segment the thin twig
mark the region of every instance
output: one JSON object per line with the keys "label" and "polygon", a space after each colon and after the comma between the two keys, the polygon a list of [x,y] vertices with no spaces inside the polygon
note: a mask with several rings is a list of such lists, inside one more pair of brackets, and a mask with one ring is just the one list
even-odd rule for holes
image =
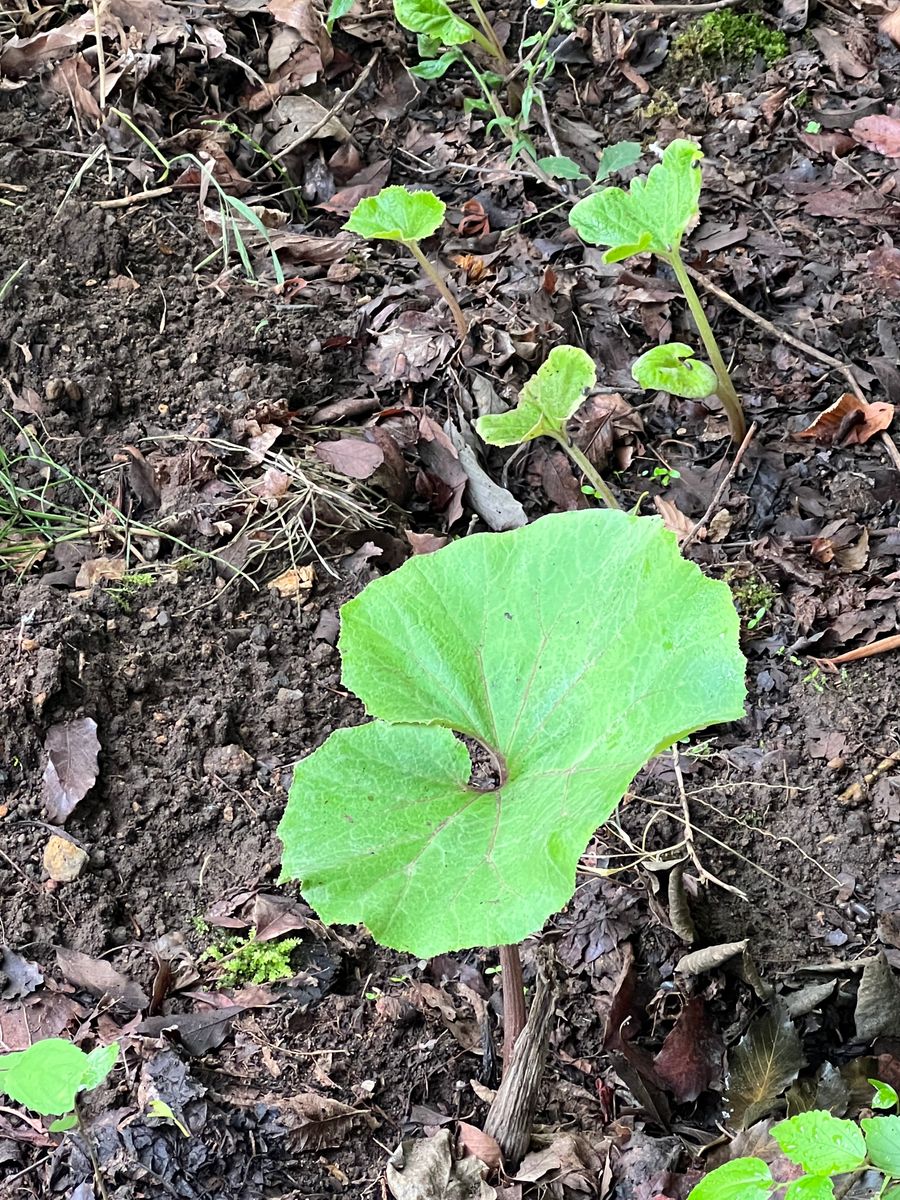
{"label": "thin twig", "polygon": [[[780,341],[791,346],[842,375],[855,395],[864,404],[869,403],[850,366],[821,350],[782,330],[738,301],[695,269],[687,265],[687,273],[704,288],[727,305]],[[883,430],[880,435],[886,450],[895,468],[900,470],[900,451],[888,433]]]}
{"label": "thin twig", "polygon": [[705,512],[701,518],[690,531],[681,546],[682,552],[697,538],[704,527],[710,519],[726,488],[732,479],[745,453],[757,431],[757,426],[755,421],[747,431],[737,451],[728,471],[716,489],[710,502]]}
{"label": "thin twig", "polygon": [[617,14],[669,14],[684,13],[699,14],[737,6],[743,0],[715,0],[715,2],[698,4],[684,3],[603,3],[592,6],[584,11],[591,12],[601,12]]}
{"label": "thin twig", "polygon": [[106,67],[101,24],[101,0],[92,0],[95,39],[98,62],[98,103],[102,114],[105,110],[107,102],[107,88]]}
{"label": "thin twig", "polygon": [[95,206],[102,209],[115,209],[127,207],[137,203],[167,195],[175,191],[174,186],[168,185],[157,188],[150,189],[121,197],[95,202]]}
{"label": "thin twig", "polygon": [[348,102],[367,80],[380,57],[381,49],[377,48],[374,52],[367,64],[352,85],[320,119],[309,129],[272,157],[262,166],[249,176],[251,180],[272,164],[277,162],[297,149],[320,132],[341,113]]}
{"label": "thin twig", "polygon": [[881,654],[900,648],[900,635],[892,635],[887,637],[873,641],[867,645],[830,657],[821,657],[809,656],[819,665],[830,671],[835,672],[838,665]]}

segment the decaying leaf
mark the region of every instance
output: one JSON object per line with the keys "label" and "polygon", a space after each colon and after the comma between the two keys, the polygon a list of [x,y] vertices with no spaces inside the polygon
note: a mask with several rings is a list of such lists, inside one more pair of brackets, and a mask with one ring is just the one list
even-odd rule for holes
{"label": "decaying leaf", "polygon": [[0,945],[0,1000],[8,1001],[20,999],[29,995],[43,982],[43,975],[36,964],[26,959],[8,947]]}
{"label": "decaying leaf", "polygon": [[681,974],[690,976],[713,970],[740,954],[746,949],[749,943],[748,938],[741,941],[722,944],[697,950],[683,956],[676,965],[676,970]]}
{"label": "decaying leaf", "polygon": [[878,153],[891,158],[900,158],[900,119],[882,114],[878,114],[861,118],[855,122],[850,131],[857,142]]}
{"label": "decaying leaf", "polygon": [[389,1159],[386,1172],[388,1189],[395,1200],[495,1200],[498,1192],[481,1178],[487,1169],[477,1157],[467,1157],[454,1161],[451,1146],[449,1129],[441,1129],[435,1136],[427,1139],[405,1139]]}
{"label": "decaying leaf", "polygon": [[499,1169],[502,1161],[502,1153],[499,1145],[494,1137],[475,1126],[461,1120],[457,1127],[459,1145],[466,1155],[473,1156],[478,1159],[492,1169]]}
{"label": "decaying leaf", "polygon": [[316,456],[342,474],[355,479],[369,479],[384,462],[384,453],[379,445],[359,437],[342,437],[336,440],[318,443],[315,448]]}
{"label": "decaying leaf", "polygon": [[92,957],[70,948],[58,947],[56,951],[57,964],[63,976],[71,983],[97,997],[106,997],[128,1009],[135,1011],[146,1008],[149,1003],[148,997],[140,986],[113,968],[106,960]]}
{"label": "decaying leaf", "polygon": [[45,743],[48,760],[43,776],[44,801],[49,820],[61,825],[96,782],[100,746],[96,722],[88,717],[50,726]]}
{"label": "decaying leaf", "polygon": [[732,1122],[739,1128],[746,1128],[768,1113],[776,1101],[797,1077],[804,1061],[799,1035],[786,1010],[777,1004],[764,1015],[753,1022],[731,1055],[727,1077],[726,1098]]}
{"label": "decaying leaf", "polygon": [[231,1022],[245,1010],[243,1006],[235,1005],[202,1012],[151,1017],[144,1020],[135,1028],[135,1034],[156,1039],[170,1034],[192,1056],[200,1056],[221,1045],[230,1032]]}
{"label": "decaying leaf", "polygon": [[313,565],[309,564],[295,568],[289,568],[267,584],[268,589],[277,592],[283,598],[293,598],[310,591],[315,581],[315,571]]}
{"label": "decaying leaf", "polygon": [[303,1092],[292,1096],[280,1098],[278,1104],[282,1122],[288,1130],[292,1144],[299,1151],[313,1151],[340,1146],[359,1124],[366,1124],[370,1130],[377,1126],[377,1122],[366,1110],[351,1107],[334,1099],[309,1092]]}
{"label": "decaying leaf", "polygon": [[674,1027],[667,1036],[660,1051],[654,1060],[655,1072],[680,1103],[693,1101],[720,1076],[724,1057],[724,1043],[720,1034],[710,1021],[703,999],[698,996],[688,1000]]}
{"label": "decaying leaf", "polygon": [[856,1036],[860,1041],[869,1042],[879,1037],[900,1037],[900,982],[882,952],[864,968],[860,982],[855,1013]]}
{"label": "decaying leaf", "polygon": [[515,1176],[516,1181],[523,1184],[555,1181],[563,1190],[552,1190],[551,1195],[609,1194],[601,1186],[608,1160],[606,1143],[596,1145],[583,1135],[565,1132],[558,1134],[547,1148],[534,1151],[525,1156]]}
{"label": "decaying leaf", "polygon": [[865,403],[852,393],[845,393],[835,403],[818,415],[808,427],[796,435],[802,438],[812,438],[830,445],[844,445],[863,444],[876,434],[888,428],[894,416],[894,406],[885,402]]}

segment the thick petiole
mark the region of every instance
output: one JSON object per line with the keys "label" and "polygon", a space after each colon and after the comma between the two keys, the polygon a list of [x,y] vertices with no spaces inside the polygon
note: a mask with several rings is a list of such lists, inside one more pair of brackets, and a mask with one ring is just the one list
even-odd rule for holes
{"label": "thick petiole", "polygon": [[421,249],[417,242],[411,240],[402,242],[414,257],[427,277],[434,285],[447,304],[454,319],[461,341],[467,337],[468,331],[468,324],[459,303],[448,285],[432,262],[427,257]]}
{"label": "thick petiole", "polygon": [[567,436],[554,433],[548,433],[564,450],[588,480],[595,491],[603,499],[607,506],[613,509],[619,509],[620,507],[609,487],[584,453],[570,442]]}

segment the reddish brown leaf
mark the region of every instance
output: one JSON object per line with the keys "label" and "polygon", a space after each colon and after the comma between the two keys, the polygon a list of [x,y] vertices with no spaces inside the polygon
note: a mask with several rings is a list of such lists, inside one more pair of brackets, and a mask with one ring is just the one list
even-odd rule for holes
{"label": "reddish brown leaf", "polygon": [[873,282],[880,292],[894,299],[900,298],[900,251],[892,246],[879,246],[868,253],[867,263],[871,273]]}
{"label": "reddish brown leaf", "polygon": [[880,31],[889,37],[900,47],[900,8],[896,8],[882,16],[879,25]]}
{"label": "reddish brown leaf", "polygon": [[384,462],[384,452],[377,444],[354,437],[346,437],[334,441],[318,443],[315,448],[316,456],[339,472],[352,478],[361,479],[369,479]]}
{"label": "reddish brown leaf", "polygon": [[449,537],[428,533],[419,533],[406,529],[405,535],[412,548],[413,554],[429,554],[444,547],[449,541]]}
{"label": "reddish brown leaf", "polygon": [[460,1121],[457,1126],[459,1147],[466,1156],[470,1155],[476,1157],[492,1169],[499,1169],[502,1161],[502,1153],[499,1145],[495,1139],[490,1135],[473,1125]]}
{"label": "reddish brown leaf", "polygon": [[836,130],[817,133],[801,133],[800,137],[802,142],[814,153],[828,156],[835,155],[842,158],[855,148],[855,140],[846,133]]}
{"label": "reddish brown leaf", "polygon": [[61,825],[96,782],[100,744],[97,735],[95,721],[89,717],[50,726],[45,743],[48,760],[43,776],[44,803],[50,821]]}
{"label": "reddish brown leaf", "polygon": [[344,188],[334,193],[328,201],[317,206],[326,211],[341,215],[349,215],[359,200],[376,195],[386,184],[390,171],[390,160],[384,159],[375,162],[364,168],[351,178]]}
{"label": "reddish brown leaf", "polygon": [[894,406],[884,402],[867,404],[852,393],[845,393],[835,403],[818,415],[808,427],[798,433],[797,437],[814,439],[830,445],[845,445],[864,444],[872,437],[890,426],[894,413]]}
{"label": "reddish brown leaf", "polygon": [[715,1081],[720,1077],[724,1052],[724,1044],[719,1032],[711,1025],[702,997],[694,997],[687,1002],[675,1025],[666,1038],[654,1064],[658,1076],[671,1091],[679,1103],[693,1101]]}
{"label": "reddish brown leaf", "polygon": [[869,149],[888,157],[895,158],[900,157],[900,119],[882,114],[865,117],[855,122],[850,131],[855,140]]}

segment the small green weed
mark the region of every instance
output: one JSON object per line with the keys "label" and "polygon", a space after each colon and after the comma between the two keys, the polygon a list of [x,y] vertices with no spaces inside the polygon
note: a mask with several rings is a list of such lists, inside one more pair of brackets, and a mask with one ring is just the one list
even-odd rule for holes
{"label": "small green weed", "polygon": [[779,591],[763,577],[754,574],[738,581],[734,569],[730,569],[725,572],[725,580],[730,586],[735,603],[743,622],[748,629],[756,629],[772,609],[779,595]]}
{"label": "small green weed", "polygon": [[257,984],[272,983],[292,977],[295,973],[291,965],[290,956],[300,943],[299,939],[290,938],[269,942],[258,942],[254,928],[246,937],[232,937],[208,948],[202,957],[211,959],[222,967],[219,980],[222,987],[237,987],[247,984]]}
{"label": "small green weed", "polygon": [[674,61],[679,62],[716,59],[722,61],[750,61],[759,53],[770,67],[788,53],[787,39],[781,31],[771,28],[757,14],[739,14],[727,9],[707,13],[692,21],[681,35],[675,39],[672,52]]}
{"label": "small green weed", "polygon": [[135,572],[123,575],[114,585],[108,585],[103,588],[113,599],[120,609],[128,615],[131,611],[131,601],[137,591],[153,586],[154,576],[149,572]]}

